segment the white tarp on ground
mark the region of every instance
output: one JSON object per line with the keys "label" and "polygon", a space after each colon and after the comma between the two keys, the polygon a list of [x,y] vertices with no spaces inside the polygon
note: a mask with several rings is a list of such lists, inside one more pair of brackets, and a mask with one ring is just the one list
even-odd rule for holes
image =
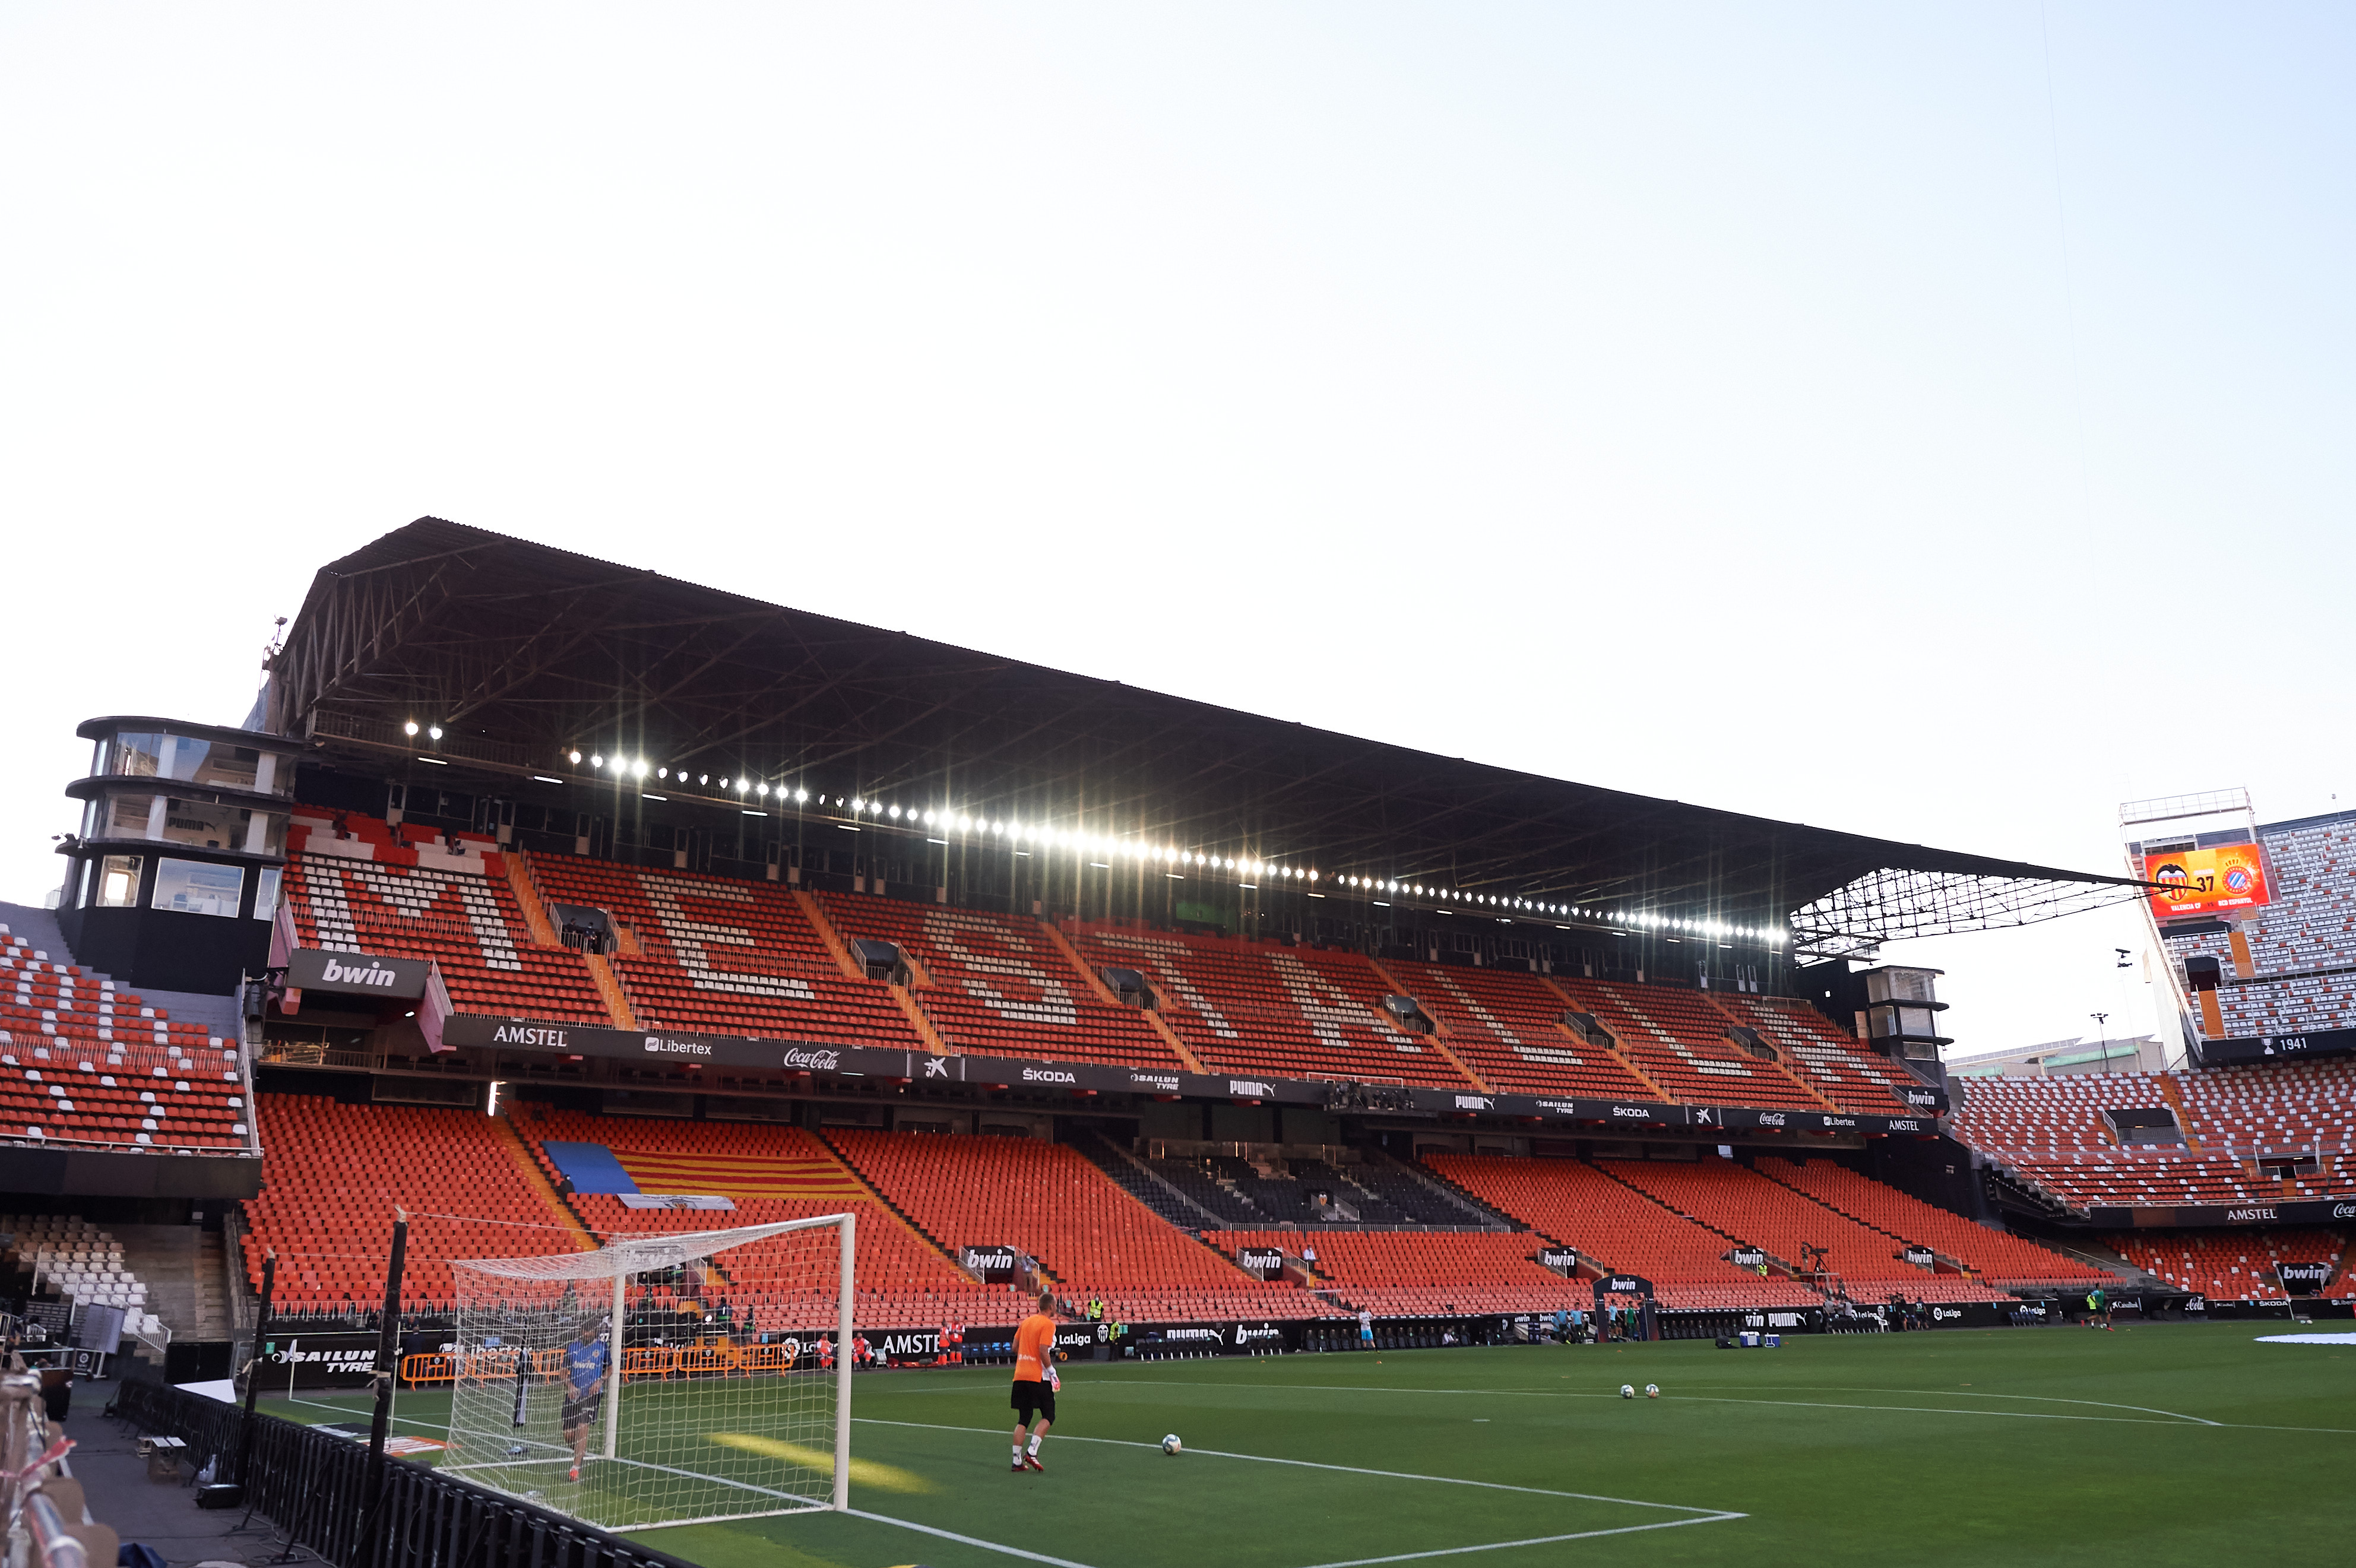
{"label": "white tarp on ground", "polygon": [[2256,1337],[2256,1342],[2343,1345],[2356,1345],[2356,1332],[2338,1333],[2304,1333]]}

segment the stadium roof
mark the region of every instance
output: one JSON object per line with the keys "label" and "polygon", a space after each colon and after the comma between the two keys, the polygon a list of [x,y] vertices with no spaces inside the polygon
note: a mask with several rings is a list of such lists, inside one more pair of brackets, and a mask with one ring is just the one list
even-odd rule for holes
{"label": "stadium roof", "polygon": [[[431,517],[395,530],[320,570],[273,667],[268,727],[336,752],[391,760],[428,748],[451,764],[509,775],[582,779],[574,750],[808,790],[812,799],[884,798],[1319,869],[1328,891],[1351,875],[1448,890],[1448,900],[1524,900],[1533,919],[1577,909],[1577,923],[1689,921],[1794,928],[1804,950],[1854,951],[1879,939],[2023,923],[2136,895],[2137,882],[1803,826],[1572,783],[1312,728],[811,613]],[[672,789],[678,806],[736,807],[721,791]],[[411,722],[444,731],[438,742],[404,732]]]}

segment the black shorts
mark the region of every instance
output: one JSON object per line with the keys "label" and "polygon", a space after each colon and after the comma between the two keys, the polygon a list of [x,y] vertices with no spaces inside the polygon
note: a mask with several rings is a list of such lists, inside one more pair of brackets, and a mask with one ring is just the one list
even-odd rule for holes
{"label": "black shorts", "polygon": [[1041,1417],[1052,1423],[1055,1416],[1055,1392],[1042,1381],[1034,1380],[1017,1380],[1012,1383],[1011,1406],[1017,1413],[1019,1423],[1029,1424],[1035,1410]]}
{"label": "black shorts", "polygon": [[605,1392],[601,1389],[577,1398],[568,1398],[562,1403],[561,1428],[567,1432],[594,1424],[598,1417]]}

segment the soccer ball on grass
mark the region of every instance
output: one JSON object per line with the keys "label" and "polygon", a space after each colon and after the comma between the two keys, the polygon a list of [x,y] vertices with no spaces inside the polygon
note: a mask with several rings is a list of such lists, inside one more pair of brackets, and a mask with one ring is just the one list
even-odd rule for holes
{"label": "soccer ball on grass", "polygon": [[1164,1455],[1174,1456],[1181,1453],[1183,1445],[1178,1435],[1171,1434],[1164,1436],[1161,1443],[1161,1448]]}
{"label": "soccer ball on grass", "polygon": [[1620,1390],[1620,1396],[1624,1399],[1631,1399],[1634,1397],[1635,1391],[1633,1385],[1623,1384]]}
{"label": "soccer ball on grass", "polygon": [[1660,1395],[1660,1390],[1657,1384],[1648,1383],[1644,1389],[1645,1396],[1649,1399],[1657,1399]]}

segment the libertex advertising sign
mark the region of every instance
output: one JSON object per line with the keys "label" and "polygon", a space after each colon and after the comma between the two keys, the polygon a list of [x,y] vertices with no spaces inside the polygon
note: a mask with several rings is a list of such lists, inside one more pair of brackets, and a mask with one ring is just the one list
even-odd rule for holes
{"label": "libertex advertising sign", "polygon": [[2269,904],[2272,899],[2257,844],[2242,843],[2144,856],[2143,875],[2147,881],[2165,884],[2166,891],[2150,895],[2154,915],[2162,920],[2237,912]]}

